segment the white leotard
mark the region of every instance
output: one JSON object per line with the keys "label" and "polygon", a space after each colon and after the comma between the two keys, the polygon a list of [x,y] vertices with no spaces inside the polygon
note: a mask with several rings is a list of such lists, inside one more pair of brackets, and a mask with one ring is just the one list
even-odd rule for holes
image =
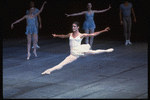
{"label": "white leotard", "polygon": [[76,55],[79,56],[84,55],[84,53],[88,51],[90,49],[90,45],[88,44],[81,44],[83,38],[80,38],[80,35],[79,35],[75,38],[72,37],[72,35],[71,33],[69,39],[70,43],[69,41],[70,47],[70,52],[72,55]]}
{"label": "white leotard", "polygon": [[70,47],[73,48],[81,45],[82,37],[81,39],[79,34],[76,38],[74,38],[72,37],[72,33],[69,38],[70,43]]}

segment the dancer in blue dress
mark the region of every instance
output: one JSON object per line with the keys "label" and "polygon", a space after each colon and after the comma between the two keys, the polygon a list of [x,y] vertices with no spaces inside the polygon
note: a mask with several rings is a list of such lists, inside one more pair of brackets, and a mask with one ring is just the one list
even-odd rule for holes
{"label": "dancer in blue dress", "polygon": [[[34,15],[39,12],[39,9],[35,8],[34,6],[34,2],[32,0],[30,3],[30,9],[26,11],[26,15],[30,14],[30,10],[31,11],[33,15]],[[37,30],[38,31],[39,27],[41,30],[42,27],[40,14],[35,17],[35,20],[36,18],[35,23]],[[36,47],[39,48],[41,47],[39,46],[38,45],[38,32],[37,33],[37,43]],[[34,48],[34,46],[31,47]],[[34,44],[34,41],[33,42]]]}
{"label": "dancer in blue dress", "polygon": [[74,32],[67,34],[69,35],[61,35],[51,34],[55,37],[64,38],[69,38],[70,44],[69,42],[70,46],[70,55],[63,60],[62,62],[55,66],[49,69],[48,69],[42,73],[42,75],[46,74],[50,74],[53,71],[61,69],[64,66],[78,59],[79,57],[84,56],[90,55],[99,54],[107,52],[107,53],[110,52],[111,52],[115,49],[111,48],[106,50],[97,49],[99,50],[90,50],[90,45],[88,44],[81,44],[81,43],[83,39],[83,38],[88,37],[96,36],[104,32],[106,32],[111,29],[108,27],[105,29],[101,31],[96,32],[91,34],[84,34],[86,33],[81,34],[79,31],[79,24],[78,22],[74,22],[72,25],[72,31]]}
{"label": "dancer in blue dress", "polygon": [[[100,13],[108,11],[111,7],[110,6],[109,4],[109,8],[104,10],[91,10],[92,8],[92,4],[90,3],[89,2],[87,6],[88,10],[87,11],[79,12],[81,13],[69,14],[64,14],[68,17],[72,16],[85,15],[85,20],[83,24],[83,28],[82,29],[86,32],[84,33],[90,34],[94,33],[94,31],[96,27],[94,20],[94,13]],[[87,37],[86,39],[85,37],[85,42],[86,44],[90,44],[91,47],[92,50],[92,46],[94,37],[90,37],[90,43],[89,42],[89,37]]]}
{"label": "dancer in blue dress", "polygon": [[44,2],[39,12],[34,15],[33,15],[31,10],[29,15],[26,15],[20,19],[11,24],[11,29],[15,28],[14,27],[14,24],[18,23],[23,20],[26,19],[27,21],[26,32],[25,33],[27,36],[27,48],[28,56],[27,54],[27,59],[28,61],[31,55],[30,53],[31,43],[31,34],[33,34],[34,42],[34,51],[33,52],[36,57],[37,57],[36,51],[37,37],[37,33],[38,31],[36,27],[35,21],[36,21],[35,17],[40,13],[41,13],[44,7],[44,4],[47,2]]}

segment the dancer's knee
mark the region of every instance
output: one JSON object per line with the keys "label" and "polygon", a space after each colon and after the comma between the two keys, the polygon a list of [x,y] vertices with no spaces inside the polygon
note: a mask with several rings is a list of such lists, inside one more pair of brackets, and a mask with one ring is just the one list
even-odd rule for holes
{"label": "dancer's knee", "polygon": [[28,39],[27,44],[31,44],[31,40],[29,40]]}

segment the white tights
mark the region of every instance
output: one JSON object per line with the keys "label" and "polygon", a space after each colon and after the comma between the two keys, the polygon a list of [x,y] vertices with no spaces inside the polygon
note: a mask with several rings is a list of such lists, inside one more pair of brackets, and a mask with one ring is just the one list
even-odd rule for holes
{"label": "white tights", "polygon": [[[55,66],[49,69],[48,69],[41,74],[49,74],[53,71],[58,70],[62,68],[64,68],[62,67],[78,59],[80,56],[74,56],[71,54],[65,58],[62,62]],[[100,50],[90,50],[84,54],[86,55],[84,56],[89,55],[100,54],[106,52],[111,52],[114,50],[112,49],[102,50],[98,49]]]}

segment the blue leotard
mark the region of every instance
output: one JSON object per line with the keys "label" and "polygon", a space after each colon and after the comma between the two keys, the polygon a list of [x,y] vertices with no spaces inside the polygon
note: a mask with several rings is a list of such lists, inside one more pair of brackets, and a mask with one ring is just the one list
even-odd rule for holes
{"label": "blue leotard", "polygon": [[[35,17],[36,21],[35,19],[35,24],[38,30],[38,16]],[[39,9],[35,8],[34,12],[32,14],[34,15],[39,12]],[[26,13],[27,16],[29,14],[29,10],[27,10]]]}
{"label": "blue leotard", "polygon": [[26,35],[30,33],[30,34],[35,33],[33,34],[38,34],[38,32],[36,26],[35,19],[36,21],[35,17],[31,19],[29,17],[28,19],[28,14],[27,17],[27,21],[26,32],[25,33]]}
{"label": "blue leotard", "polygon": [[93,10],[91,15],[88,14],[88,11],[85,16],[85,20],[83,24],[83,28],[82,29],[84,30],[89,29],[94,30],[96,27],[94,20],[94,15]]}

